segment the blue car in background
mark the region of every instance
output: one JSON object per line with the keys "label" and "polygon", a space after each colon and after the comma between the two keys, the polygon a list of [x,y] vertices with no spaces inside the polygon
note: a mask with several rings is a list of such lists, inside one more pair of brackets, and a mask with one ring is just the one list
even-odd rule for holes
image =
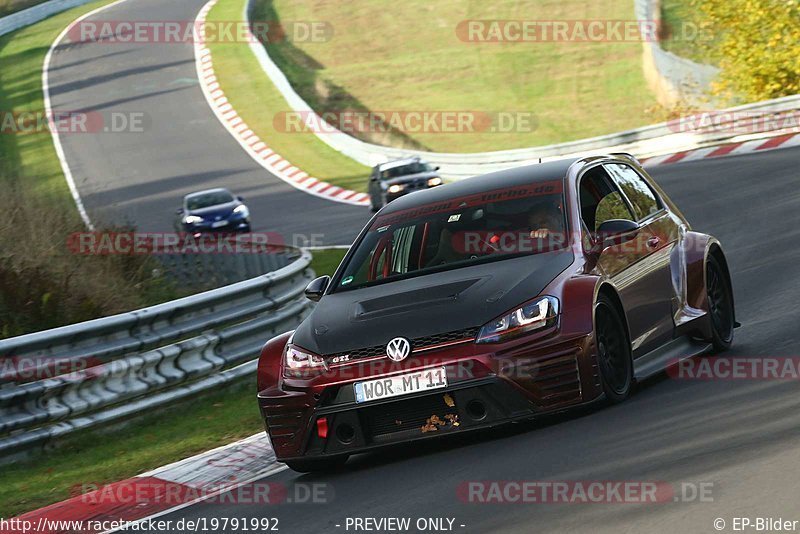
{"label": "blue car in background", "polygon": [[202,233],[213,232],[229,233],[234,232],[250,232],[250,215],[248,207],[244,203],[242,197],[233,195],[228,189],[218,188],[188,194],[184,198],[182,207],[177,210],[178,217],[176,223],[176,230],[198,235]]}

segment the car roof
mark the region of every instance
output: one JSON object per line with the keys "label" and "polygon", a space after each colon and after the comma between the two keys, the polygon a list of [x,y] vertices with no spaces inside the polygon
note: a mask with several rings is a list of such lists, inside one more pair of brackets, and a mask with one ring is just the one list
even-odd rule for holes
{"label": "car roof", "polygon": [[224,188],[215,188],[191,193],[190,193],[185,196],[184,199],[188,199],[193,197],[216,193],[224,192],[232,195],[232,194],[228,189]]}
{"label": "car roof", "polygon": [[410,158],[405,158],[382,163],[378,165],[378,170],[381,171],[409,164],[424,161],[418,157],[412,157]]}
{"label": "car roof", "polygon": [[420,205],[445,201],[455,197],[462,197],[503,188],[564,179],[570,166],[581,159],[577,157],[518,167],[469,178],[441,186],[423,190],[399,197],[381,210],[382,214],[390,213],[416,207]]}

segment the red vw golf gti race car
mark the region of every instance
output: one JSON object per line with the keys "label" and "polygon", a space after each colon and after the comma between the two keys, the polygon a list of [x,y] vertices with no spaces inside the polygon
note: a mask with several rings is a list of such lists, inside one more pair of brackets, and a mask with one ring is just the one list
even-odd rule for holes
{"label": "red vw golf gti race car", "polygon": [[299,472],[319,470],[342,464],[350,455],[383,446],[467,431],[533,417],[600,400],[619,402],[629,396],[634,381],[644,379],[681,360],[709,350],[721,351],[730,347],[736,322],[731,281],[723,248],[713,236],[692,231],[685,217],[631,155],[614,154],[556,161],[493,173],[401,197],[379,211],[361,232],[333,276],[317,278],[306,289],[307,297],[319,303],[295,331],[271,339],[263,348],[258,367],[258,403],[277,458]]}

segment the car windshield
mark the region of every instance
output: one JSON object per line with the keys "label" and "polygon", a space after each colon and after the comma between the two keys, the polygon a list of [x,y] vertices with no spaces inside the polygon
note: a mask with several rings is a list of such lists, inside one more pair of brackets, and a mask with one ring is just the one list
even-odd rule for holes
{"label": "car windshield", "polygon": [[466,267],[474,264],[500,260],[527,254],[534,254],[563,249],[567,241],[561,180],[480,193],[468,197],[456,198],[399,212],[378,216],[356,247],[337,280],[336,292],[426,274],[436,271]]}
{"label": "car windshield", "polygon": [[191,196],[186,199],[187,208],[190,210],[196,210],[232,202],[233,198],[232,194],[227,191],[215,191]]}
{"label": "car windshield", "polygon": [[432,167],[428,164],[423,162],[416,162],[408,164],[394,167],[381,171],[381,179],[389,179],[397,177],[421,173],[432,171]]}

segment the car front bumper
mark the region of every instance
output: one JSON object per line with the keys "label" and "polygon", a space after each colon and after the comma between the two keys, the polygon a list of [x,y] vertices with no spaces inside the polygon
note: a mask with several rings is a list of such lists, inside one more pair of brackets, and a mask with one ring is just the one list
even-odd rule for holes
{"label": "car front bumper", "polygon": [[[531,417],[536,413],[534,405],[504,380],[494,377],[462,382],[440,390],[358,405],[332,406],[315,410],[302,443],[301,455],[278,457],[283,461],[301,458],[333,456],[363,452],[388,445],[408,442],[488,427]],[[262,409],[272,440],[285,436],[284,415],[265,410],[262,404]],[[328,437],[320,437],[316,421],[325,418]]]}
{"label": "car front bumper", "polygon": [[[432,361],[424,367],[445,366],[448,378],[448,387],[361,403],[355,403],[354,383],[390,375],[395,372],[349,378],[315,388],[298,388],[291,382],[259,392],[258,400],[264,422],[279,461],[357,453],[388,445],[404,443],[493,426],[559,411],[596,399],[599,393],[596,364],[590,354],[591,337],[583,336],[568,340],[550,340],[538,349],[515,351],[510,358],[501,359],[497,354],[474,353],[457,358]],[[418,365],[400,371],[420,370]],[[509,361],[516,367],[509,370]],[[325,425],[318,423],[324,417]]]}

